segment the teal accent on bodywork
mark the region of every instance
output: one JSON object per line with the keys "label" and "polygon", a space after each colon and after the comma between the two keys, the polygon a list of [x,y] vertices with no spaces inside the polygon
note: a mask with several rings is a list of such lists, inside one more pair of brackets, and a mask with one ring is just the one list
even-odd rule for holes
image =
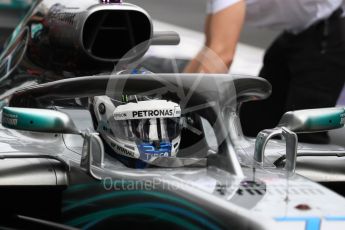
{"label": "teal accent on bodywork", "polygon": [[39,35],[39,32],[43,30],[43,25],[40,23],[36,23],[38,24],[32,24],[31,27],[31,37],[33,40],[38,33]]}
{"label": "teal accent on bodywork", "polygon": [[43,114],[33,114],[28,111],[23,110],[16,108],[4,107],[2,114],[2,125],[7,128],[21,130],[43,132],[46,130],[54,130],[58,131],[59,127],[63,127],[63,123],[61,119],[54,117],[47,116]]}
{"label": "teal accent on bodywork", "polygon": [[32,1],[24,0],[10,0],[10,2],[8,3],[0,3],[0,10],[7,10],[11,9],[16,10],[27,10],[28,8],[32,3]]}
{"label": "teal accent on bodywork", "polygon": [[[106,194],[104,194],[89,198],[63,208],[62,211],[65,212],[87,205],[100,201],[109,199],[126,197],[133,196],[135,197],[142,196],[154,197],[169,201],[175,202],[185,206],[196,211],[203,213],[204,215],[208,215],[209,214],[199,207],[185,200],[172,196],[158,192],[146,191],[114,191],[114,192]],[[118,183],[122,183],[124,182],[118,181]]]}
{"label": "teal accent on bodywork", "polygon": [[8,102],[4,100],[2,101],[0,101],[0,109],[1,111],[4,107],[8,105]]}
{"label": "teal accent on bodywork", "polygon": [[[116,217],[130,215],[142,215],[152,217],[161,221],[170,222],[187,229],[213,229],[217,230],[221,229],[218,222],[204,209],[184,199],[171,195],[155,191],[136,190],[126,191],[116,190],[109,193],[98,195],[82,200],[74,200],[70,202],[65,202],[66,206],[62,209],[63,213],[77,211],[74,209],[84,209],[99,202],[109,201],[116,203],[116,199],[122,199],[144,197],[150,197],[161,200],[157,202],[145,202],[137,204],[131,204],[114,208],[96,211],[70,220],[65,223],[68,225],[75,226],[84,229],[89,229],[102,222]],[[120,180],[116,180],[112,181],[108,180],[103,180],[101,184],[99,182],[81,185],[75,185],[65,191],[68,193],[79,193],[90,189],[95,190],[94,186],[99,186],[102,184],[102,189],[107,188],[121,186],[125,187],[125,185],[132,183],[136,181]],[[204,226],[201,228],[198,226]]]}
{"label": "teal accent on bodywork", "polygon": [[125,215],[140,215],[154,217],[157,219],[163,220],[167,222],[173,223],[179,226],[184,229],[198,230],[202,229],[189,222],[177,216],[158,210],[143,208],[140,209],[128,207],[124,207],[120,208],[116,208],[98,212],[82,217],[67,223],[67,225],[76,226],[84,224],[88,224],[81,229],[88,229],[94,225],[102,221],[112,217],[112,218]]}
{"label": "teal accent on bodywork", "polygon": [[345,114],[344,109],[342,112],[336,111],[334,113],[325,115],[323,116],[311,118],[307,120],[306,125],[312,129],[314,127],[321,127],[319,128],[333,126],[334,128],[334,129],[343,127],[344,125]]}
{"label": "teal accent on bodywork", "polygon": [[65,193],[70,194],[78,192],[81,192],[85,190],[91,189],[93,187],[99,186],[103,186],[103,184],[104,183],[96,181],[98,182],[96,182],[87,184],[82,184],[72,185],[67,188],[64,192]]}
{"label": "teal accent on bodywork", "polygon": [[[27,7],[23,10],[23,15],[22,19],[15,29],[14,30],[6,43],[5,50],[9,50],[12,48],[11,47],[18,37],[21,34],[25,31],[27,26],[26,25],[29,20],[36,9],[36,8],[40,3],[42,1],[34,0],[32,2],[32,4],[27,4]],[[4,61],[2,60],[7,56],[5,56],[7,52],[3,52],[0,57],[0,62]],[[0,10],[2,9],[6,9],[7,6],[2,5],[1,7],[0,5]],[[17,0],[17,2],[19,1],[21,0]],[[12,7],[14,6],[16,5],[12,5]],[[29,32],[29,28],[27,28],[28,30]],[[24,3],[19,3],[22,4]]]}
{"label": "teal accent on bodywork", "polygon": [[[171,222],[188,229],[200,229],[198,227],[188,221],[188,219],[194,221],[205,228],[215,230],[220,230],[220,228],[215,224],[207,220],[207,218],[201,216],[184,209],[171,205],[159,203],[141,203],[137,204],[128,206],[105,210],[87,215],[88,216],[81,217],[71,221],[68,224],[76,226],[90,222],[82,227],[84,229],[88,229],[105,220],[112,217],[120,215],[139,214],[145,215],[152,216],[158,219],[162,219],[168,222]],[[184,218],[181,218],[173,214],[181,215]],[[145,214],[140,211],[147,211]]]}

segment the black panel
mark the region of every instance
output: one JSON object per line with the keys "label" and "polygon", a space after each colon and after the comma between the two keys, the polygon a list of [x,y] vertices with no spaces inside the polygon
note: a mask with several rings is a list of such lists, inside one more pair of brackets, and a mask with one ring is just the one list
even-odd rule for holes
{"label": "black panel", "polygon": [[93,14],[86,20],[83,35],[83,44],[85,49],[93,56],[104,59],[120,59],[136,46],[150,39],[152,30],[150,22],[146,15],[140,12],[123,10],[124,11],[116,11],[102,10]]}

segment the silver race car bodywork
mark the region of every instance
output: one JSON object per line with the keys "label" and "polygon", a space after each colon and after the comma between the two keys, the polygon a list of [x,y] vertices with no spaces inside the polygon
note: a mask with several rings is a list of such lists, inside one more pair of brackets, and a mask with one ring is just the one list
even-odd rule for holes
{"label": "silver race car bodywork", "polygon": [[[343,109],[323,109],[319,115],[314,111],[297,112],[284,116],[280,125],[275,130],[265,130],[255,139],[243,136],[238,116],[238,107],[247,101],[267,98],[271,91],[271,84],[260,78],[241,75],[191,74],[155,74],[149,73],[111,74],[113,63],[122,62],[119,57],[129,52],[125,63],[138,61],[152,44],[176,44],[176,33],[163,33],[155,37],[151,20],[145,11],[130,4],[100,4],[96,1],[80,6],[74,1],[70,6],[63,2],[57,7],[53,1],[38,1],[17,32],[31,34],[25,39],[14,39],[0,59],[2,65],[9,67],[1,77],[2,121],[0,128],[0,200],[3,207],[1,226],[35,228],[47,227],[60,229],[83,228],[106,228],[126,225],[132,227],[157,227],[196,229],[345,229],[345,198],[317,182],[332,182],[343,185],[345,172],[342,164],[343,148],[329,145],[298,144],[295,132],[338,128],[343,126]],[[129,167],[116,157],[113,150],[103,142],[93,117],[89,102],[93,97],[105,95],[111,97],[152,93],[154,91],[165,99],[181,104],[182,114],[197,114],[201,125],[189,127],[194,132],[197,127],[201,133],[197,143],[191,143],[191,132],[181,136],[188,143],[178,154],[178,158],[158,159],[157,164],[165,167],[151,167],[137,168]],[[140,36],[134,32],[123,40],[136,38],[150,41],[139,45],[136,52],[130,50],[139,44],[131,44],[117,56],[111,56],[100,43],[106,42],[100,34],[105,31],[106,23],[94,30],[99,37],[94,39],[93,43],[79,38],[87,29],[87,18],[92,17],[91,9],[95,11],[113,10],[115,17],[126,11],[126,16],[144,24],[125,24],[139,31]],[[309,118],[313,115],[334,121],[331,125],[319,127],[317,123],[306,126],[307,122],[300,117]],[[121,30],[111,24],[113,39]],[[14,66],[9,62],[17,53],[21,54]],[[76,23],[77,30],[69,26],[64,17]],[[269,141],[274,135],[283,135],[283,140],[276,139]],[[68,51],[70,55],[65,57],[60,54],[74,48],[75,53]],[[47,50],[51,52],[49,61],[44,60]],[[41,23],[37,37],[31,35]],[[18,52],[13,52],[12,44],[17,44]],[[38,23],[33,21],[38,14],[41,18]],[[62,30],[66,30],[66,36],[59,36]],[[145,37],[140,37],[143,30],[147,32]],[[89,43],[90,49],[82,48]],[[23,47],[19,41],[26,41]],[[47,11],[41,14],[43,7]]]}

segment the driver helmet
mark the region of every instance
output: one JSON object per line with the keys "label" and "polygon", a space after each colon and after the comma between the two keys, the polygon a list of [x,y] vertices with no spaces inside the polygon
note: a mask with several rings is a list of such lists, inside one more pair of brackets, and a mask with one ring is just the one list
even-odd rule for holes
{"label": "driver helmet", "polygon": [[167,100],[142,98],[139,100],[137,96],[130,96],[135,100],[128,99],[128,96],[124,96],[127,100],[118,101],[114,100],[107,96],[99,96],[92,99],[92,108],[97,130],[112,152],[123,159],[132,160],[138,160],[150,164],[155,165],[155,161],[161,158],[175,158],[179,149],[181,138],[181,132],[183,125],[183,121],[181,117],[181,109],[179,104]]}

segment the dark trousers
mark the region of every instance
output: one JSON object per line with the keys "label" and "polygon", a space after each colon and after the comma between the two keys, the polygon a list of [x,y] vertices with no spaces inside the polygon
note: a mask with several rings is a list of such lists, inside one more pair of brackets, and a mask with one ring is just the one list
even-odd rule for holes
{"label": "dark trousers", "polygon": [[[248,136],[256,136],[258,132],[264,129],[276,127],[281,117],[285,112],[294,110],[327,107],[334,107],[340,94],[344,84],[345,74],[345,18],[341,18],[339,14],[333,14],[329,19],[321,21],[313,26],[297,35],[290,34],[285,32],[278,37],[267,51],[264,58],[264,65],[259,75],[268,80],[272,85],[272,94],[268,100],[244,103],[241,108],[240,115],[244,134]],[[312,143],[329,143],[329,138],[327,133],[319,133],[315,134],[307,134],[299,135],[299,140]]]}

